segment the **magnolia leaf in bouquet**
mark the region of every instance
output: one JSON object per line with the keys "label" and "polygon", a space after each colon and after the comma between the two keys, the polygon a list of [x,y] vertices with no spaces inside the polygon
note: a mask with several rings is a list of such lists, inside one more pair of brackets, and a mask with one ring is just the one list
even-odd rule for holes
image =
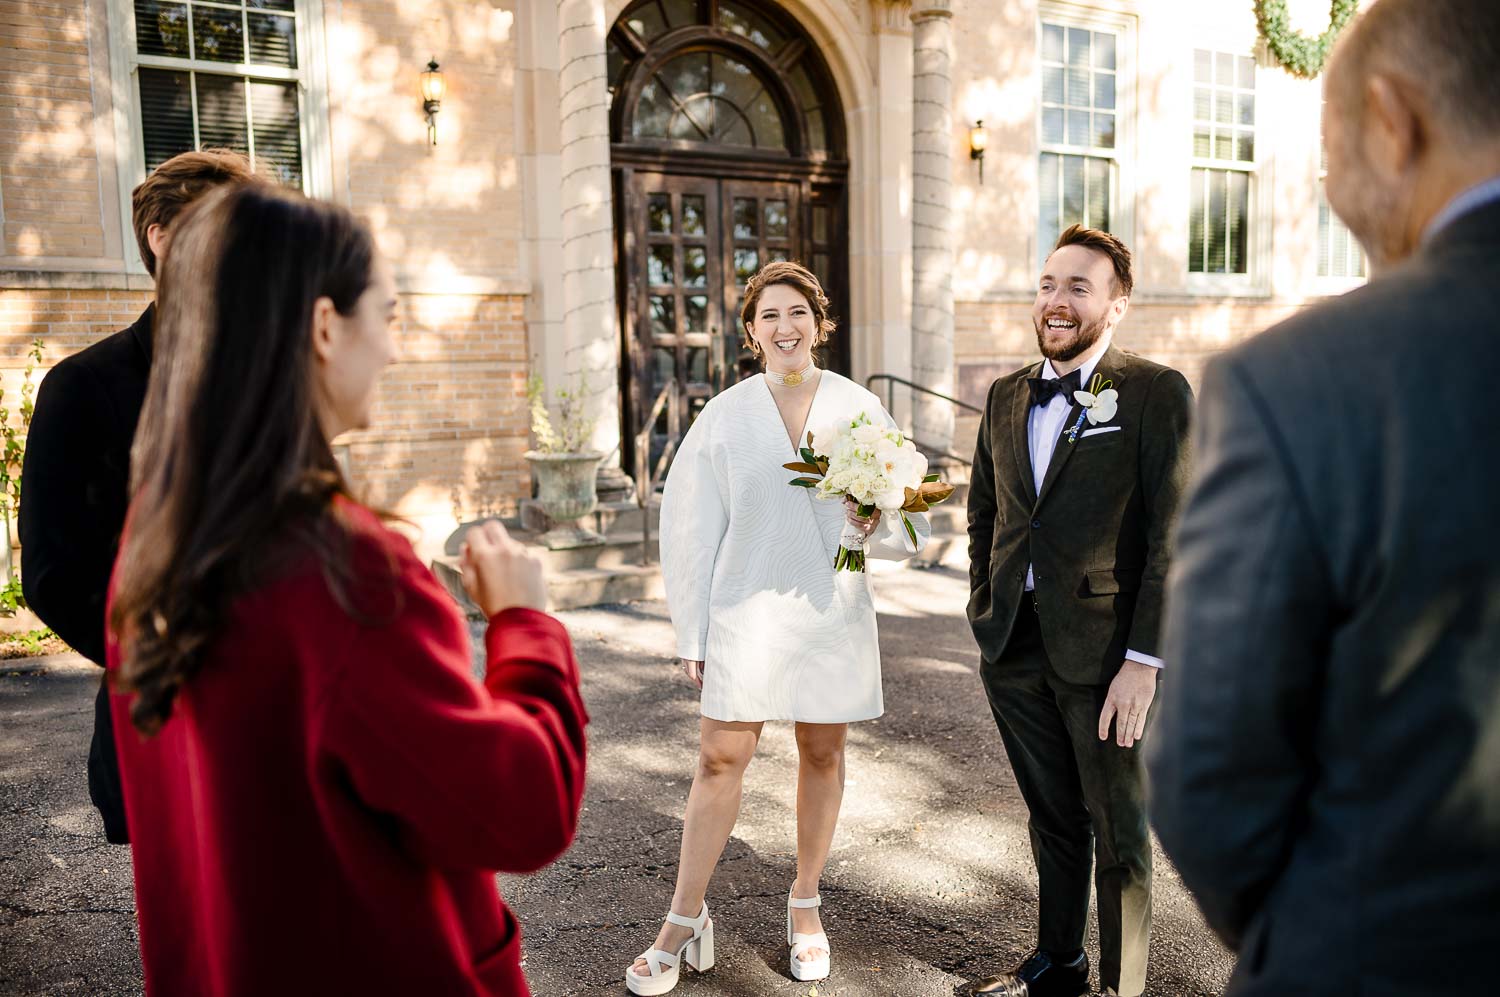
{"label": "magnolia leaf in bouquet", "polygon": [[940,474],[935,472],[934,473],[930,473],[924,476],[923,483],[935,483],[940,481]]}
{"label": "magnolia leaf in bouquet", "polygon": [[955,486],[946,483],[936,482],[922,484],[918,490],[919,493],[928,505],[938,504],[950,498],[955,493]]}
{"label": "magnolia leaf in bouquet", "polygon": [[822,474],[826,473],[824,468],[812,463],[795,462],[783,464],[783,468],[803,474]]}
{"label": "magnolia leaf in bouquet", "polygon": [[901,516],[902,523],[915,548],[921,545],[914,527],[908,517],[903,513]]}
{"label": "magnolia leaf in bouquet", "polygon": [[799,477],[789,481],[789,485],[807,488],[811,488],[816,487],[819,482],[819,479],[808,477]]}
{"label": "magnolia leaf in bouquet", "polygon": [[804,447],[800,449],[799,453],[803,461],[809,464],[817,464],[817,456],[810,448]]}

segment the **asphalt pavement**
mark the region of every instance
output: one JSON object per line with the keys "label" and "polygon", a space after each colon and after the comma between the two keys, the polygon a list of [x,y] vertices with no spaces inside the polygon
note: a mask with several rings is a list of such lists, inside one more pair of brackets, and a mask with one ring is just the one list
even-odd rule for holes
{"label": "asphalt pavement", "polygon": [[[947,997],[967,981],[1016,964],[1032,946],[1036,897],[1024,810],[979,685],[975,647],[963,617],[967,580],[951,568],[877,574],[886,711],[882,719],[850,728],[846,799],[822,889],[824,925],[833,949],[833,975],[815,989],[823,997]],[[684,806],[697,748],[697,693],[676,668],[664,604],[647,602],[561,613],[577,645],[591,724],[589,787],[577,842],[559,863],[531,877],[501,877],[501,888],[523,923],[525,970],[537,997],[624,993],[622,970],[653,938],[670,900]],[[108,846],[87,796],[83,767],[98,669],[67,655],[0,666],[0,994],[140,994],[128,849]],[[688,973],[676,992],[687,997],[810,994],[813,985],[790,980],[784,939],[784,903],[795,868],[795,745],[790,724],[768,724],[747,779],[741,815],[708,894],[717,936],[717,967],[703,977]],[[1155,925],[1147,993],[1157,997],[1219,994],[1232,967],[1232,957],[1214,940],[1164,856],[1156,854]]]}

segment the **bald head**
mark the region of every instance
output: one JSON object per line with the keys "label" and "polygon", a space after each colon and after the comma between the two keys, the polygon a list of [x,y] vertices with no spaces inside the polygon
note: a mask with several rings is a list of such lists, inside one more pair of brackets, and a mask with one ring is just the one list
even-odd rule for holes
{"label": "bald head", "polygon": [[1360,15],[1341,36],[1328,69],[1327,87],[1357,124],[1366,109],[1365,82],[1373,75],[1387,76],[1404,84],[1426,113],[1434,130],[1453,140],[1493,142],[1500,138],[1500,0],[1379,0]]}
{"label": "bald head", "polygon": [[1418,249],[1433,219],[1459,193],[1500,173],[1500,0],[1377,0],[1345,31],[1334,52],[1326,81],[1323,137],[1329,163],[1325,187],[1329,203],[1365,247],[1377,271],[1408,257]]}

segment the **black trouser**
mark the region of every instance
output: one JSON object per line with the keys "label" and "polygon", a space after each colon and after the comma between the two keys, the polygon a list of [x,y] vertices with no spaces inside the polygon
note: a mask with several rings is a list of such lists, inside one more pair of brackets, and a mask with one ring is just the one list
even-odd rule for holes
{"label": "black trouser", "polygon": [[101,681],[95,704],[95,722],[87,762],[88,787],[91,799],[103,818],[107,841],[113,844],[129,844],[129,838],[126,823],[123,790],[114,738],[108,681],[106,676]]}
{"label": "black trouser", "polygon": [[1139,995],[1144,988],[1151,913],[1152,852],[1145,807],[1145,779],[1140,742],[1128,749],[1117,746],[1112,728],[1108,742],[1098,739],[1098,723],[1109,685],[1078,685],[1061,679],[1047,657],[1033,601],[1028,594],[1004,652],[997,661],[982,660],[982,679],[1014,773],[1030,813],[1029,830],[1039,883],[1039,949],[1062,956],[1083,949],[1090,892],[1090,873],[1096,850],[1101,988],[1113,987],[1120,995]]}

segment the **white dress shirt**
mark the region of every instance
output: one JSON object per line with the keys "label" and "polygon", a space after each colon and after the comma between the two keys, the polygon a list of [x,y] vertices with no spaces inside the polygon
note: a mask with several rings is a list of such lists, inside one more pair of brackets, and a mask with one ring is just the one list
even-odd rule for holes
{"label": "white dress shirt", "polygon": [[[1028,418],[1028,439],[1035,491],[1039,496],[1056,446],[1065,427],[1074,399],[1056,395],[1044,405],[1031,405]],[[1086,360],[1081,368],[1081,382],[1085,391],[1101,356],[1110,343],[1106,340],[1097,345],[1094,355]],[[1164,664],[1162,659],[1128,649],[1124,658],[1159,668]],[[1040,377],[1051,380],[1059,377],[1050,360],[1044,360]],[[1033,591],[1035,587],[1033,567],[1028,564],[1025,591]]]}

